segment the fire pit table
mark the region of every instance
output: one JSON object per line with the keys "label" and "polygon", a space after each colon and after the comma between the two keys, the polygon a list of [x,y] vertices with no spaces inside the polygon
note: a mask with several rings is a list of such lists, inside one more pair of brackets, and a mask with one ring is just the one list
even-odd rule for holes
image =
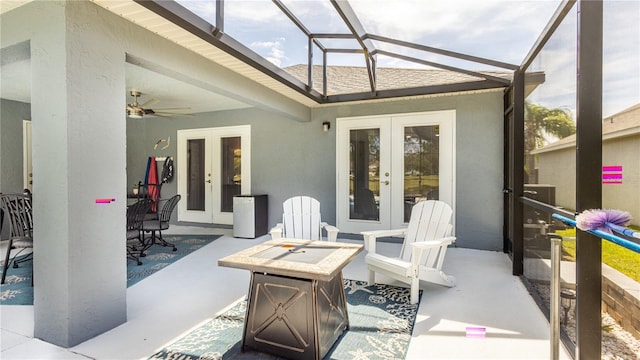
{"label": "fire pit table", "polygon": [[242,349],[250,348],[292,359],[321,359],[349,325],[343,282],[342,269],[362,251],[363,246],[355,244],[282,238],[265,242],[218,260],[220,266],[250,270],[251,276],[242,345]]}

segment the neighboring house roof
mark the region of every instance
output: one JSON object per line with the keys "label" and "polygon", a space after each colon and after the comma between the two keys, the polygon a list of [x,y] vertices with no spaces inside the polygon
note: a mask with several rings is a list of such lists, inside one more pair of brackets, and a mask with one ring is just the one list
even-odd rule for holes
{"label": "neighboring house roof", "polygon": [[[602,129],[604,141],[637,134],[640,134],[640,102],[620,112],[603,119]],[[568,148],[575,147],[576,143],[576,135],[574,134],[543,147],[532,151],[531,154],[539,154]]]}
{"label": "neighboring house roof", "polygon": [[[387,90],[462,83],[485,80],[481,78],[453,71],[443,70],[398,68],[387,68],[381,67],[376,69],[376,80],[377,90]],[[327,66],[327,95],[367,92],[371,91],[368,73],[366,67],[344,66]],[[290,74],[304,83],[308,83],[308,66],[303,64],[283,68]],[[323,82],[322,65],[313,65],[313,86],[316,91],[323,92],[322,86]],[[503,71],[480,71],[480,73],[512,81],[513,72]]]}

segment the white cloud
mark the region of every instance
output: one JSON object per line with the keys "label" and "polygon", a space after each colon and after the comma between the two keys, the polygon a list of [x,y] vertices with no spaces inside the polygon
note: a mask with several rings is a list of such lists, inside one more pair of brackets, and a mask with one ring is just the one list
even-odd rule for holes
{"label": "white cloud", "polygon": [[229,19],[226,21],[247,21],[252,23],[275,24],[271,21],[285,16],[281,12],[271,1],[243,0],[225,0],[225,18]]}
{"label": "white cloud", "polygon": [[286,41],[285,38],[280,38],[273,41],[257,41],[250,44],[250,47],[259,53],[264,54],[263,56],[272,63],[277,66],[282,66],[283,62],[287,58],[284,50],[283,49],[283,45]]}

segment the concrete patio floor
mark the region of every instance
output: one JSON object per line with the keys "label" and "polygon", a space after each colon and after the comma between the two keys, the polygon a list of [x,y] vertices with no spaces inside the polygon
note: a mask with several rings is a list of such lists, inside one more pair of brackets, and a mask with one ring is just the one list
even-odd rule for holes
{"label": "concrete patio floor", "polygon": [[[254,239],[233,238],[231,230],[193,227],[172,226],[170,232],[176,234],[224,234],[221,238],[132,286],[127,291],[128,321],[112,330],[69,349],[61,348],[33,338],[33,306],[0,306],[1,359],[137,359],[146,358],[200,324],[210,319],[234,301],[247,295],[249,280],[249,271],[217,267],[217,259],[269,239],[269,235]],[[510,261],[504,253],[455,248],[448,251],[444,267],[445,272],[457,278],[457,286],[451,289],[425,283],[412,339],[406,359],[550,359],[549,324],[519,279],[511,275]],[[367,274],[363,252],[342,272],[345,278],[366,280]],[[486,327],[485,338],[466,337],[467,326]],[[377,250],[391,253],[399,250],[399,244],[381,243]],[[567,351],[560,344],[560,359],[571,359]],[[378,282],[392,282],[379,276]],[[345,242],[358,242],[358,240],[338,239]]]}

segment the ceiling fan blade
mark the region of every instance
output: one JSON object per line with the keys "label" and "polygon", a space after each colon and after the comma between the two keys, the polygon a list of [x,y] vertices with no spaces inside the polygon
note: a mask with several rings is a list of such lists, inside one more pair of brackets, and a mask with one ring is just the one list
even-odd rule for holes
{"label": "ceiling fan blade", "polygon": [[160,102],[159,100],[153,98],[140,105],[140,107],[144,108],[153,106],[154,105]]}
{"label": "ceiling fan blade", "polygon": [[151,115],[161,117],[168,118],[172,118],[172,116],[163,114],[156,113],[152,113]]}
{"label": "ceiling fan blade", "polygon": [[170,111],[188,111],[192,109],[189,107],[174,107],[172,108],[158,108],[154,109],[155,112],[159,111],[163,112]]}
{"label": "ceiling fan blade", "polygon": [[177,116],[180,117],[192,117],[195,115],[193,114],[181,113],[163,112],[159,112],[157,111],[152,114],[155,115],[169,117]]}

